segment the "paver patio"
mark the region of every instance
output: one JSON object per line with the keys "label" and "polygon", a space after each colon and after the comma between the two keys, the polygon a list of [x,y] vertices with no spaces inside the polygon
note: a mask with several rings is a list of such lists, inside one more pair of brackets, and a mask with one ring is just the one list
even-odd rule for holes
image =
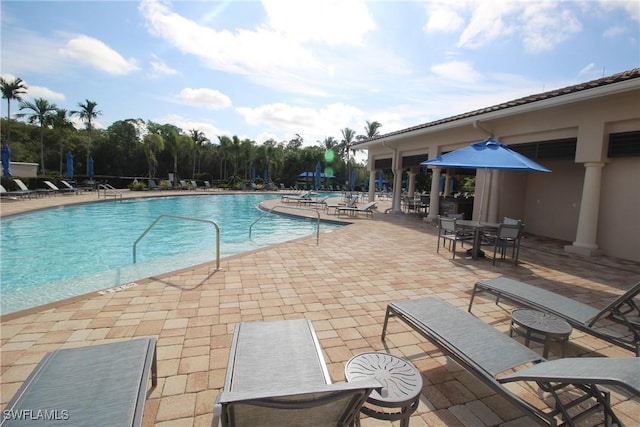
{"label": "paver patio", "polygon": [[[386,344],[379,341],[387,302],[434,295],[466,310],[473,284],[478,280],[506,275],[598,306],[640,279],[640,264],[606,257],[586,258],[562,252],[563,242],[529,236],[523,240],[518,267],[507,261],[492,265],[490,260],[452,259],[447,249],[436,254],[436,228],[416,216],[384,214],[388,202],[382,201],[372,221],[360,215],[351,225],[322,235],[317,246],[315,235],[221,260],[221,271],[216,271],[214,264],[201,265],[157,277],[137,281],[137,286],[102,296],[96,293],[18,315],[3,316],[1,324],[0,402],[2,409],[47,351],[152,335],[158,337],[158,384],[145,403],[144,426],[210,426],[214,398],[223,385],[233,326],[240,321],[306,318],[313,320],[333,381],[344,381],[344,365],[352,355],[367,351],[387,351],[410,360],[422,372],[424,385],[420,406],[411,419],[411,426],[512,426],[532,424],[524,415],[400,322],[391,320]],[[564,356],[605,356],[634,357],[631,353],[574,330]],[[509,305],[496,305],[490,297],[481,296],[474,305],[473,314],[507,333],[509,329]],[[1,203],[2,215],[56,204],[95,200],[95,195],[79,195]],[[612,397],[614,411],[631,426],[640,418],[640,399],[615,390]],[[364,419],[363,426],[390,426],[390,422]],[[599,416],[591,416],[586,425],[600,424]],[[551,346],[551,358],[558,357],[560,346]]]}

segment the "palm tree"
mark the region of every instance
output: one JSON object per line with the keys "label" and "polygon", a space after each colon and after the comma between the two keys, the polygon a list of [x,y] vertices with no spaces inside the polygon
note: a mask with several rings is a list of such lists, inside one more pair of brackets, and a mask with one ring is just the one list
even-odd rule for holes
{"label": "palm tree", "polygon": [[103,113],[96,109],[98,103],[86,99],[84,104],[80,102],[78,105],[80,108],[80,110],[71,111],[71,115],[78,115],[81,120],[85,122],[88,134],[88,138],[86,154],[87,176],[89,172],[89,159],[91,151],[92,140],[91,139],[91,134],[93,127],[93,120]]}
{"label": "palm tree", "polygon": [[361,135],[357,136],[357,140],[361,140],[370,139],[380,135],[379,130],[382,126],[382,124],[376,121],[370,122],[371,121],[366,121],[365,131],[364,135]]}
{"label": "palm tree", "polygon": [[9,144],[10,142],[10,102],[13,98],[13,100],[22,101],[22,95],[26,94],[27,87],[24,83],[21,78],[15,78],[11,81],[8,81],[1,77],[0,78],[0,88],[2,92],[2,98],[7,99],[7,139],[6,143]]}
{"label": "palm tree", "polygon": [[57,108],[55,114],[51,118],[51,124],[54,130],[58,132],[59,142],[59,172],[62,176],[64,143],[65,143],[64,136],[69,130],[74,129],[73,123],[69,120],[67,115],[68,111],[65,109]]}
{"label": "palm tree", "polygon": [[44,128],[50,124],[53,115],[57,108],[55,104],[51,104],[46,100],[42,98],[38,98],[31,102],[23,101],[20,105],[20,110],[26,109],[31,111],[31,114],[20,114],[19,117],[27,116],[29,123],[38,123],[40,127],[40,153],[41,173],[45,175],[44,154]]}
{"label": "palm tree", "polygon": [[342,150],[343,154],[346,154],[346,161],[347,169],[346,181],[350,180],[349,154],[349,151],[354,141],[355,134],[355,130],[353,130],[347,127],[341,130],[343,138],[341,142],[342,146]]}
{"label": "palm tree", "polygon": [[164,149],[164,139],[157,133],[149,133],[143,138],[143,142],[142,144],[144,153],[147,160],[148,166],[148,174],[150,180],[155,176],[155,170],[157,163],[156,153]]}
{"label": "palm tree", "polygon": [[195,177],[196,171],[196,160],[198,160],[198,173],[200,172],[199,155],[205,143],[209,142],[208,138],[205,135],[202,131],[195,129],[189,130],[189,135],[194,143],[194,147],[193,168],[192,177],[196,178]]}

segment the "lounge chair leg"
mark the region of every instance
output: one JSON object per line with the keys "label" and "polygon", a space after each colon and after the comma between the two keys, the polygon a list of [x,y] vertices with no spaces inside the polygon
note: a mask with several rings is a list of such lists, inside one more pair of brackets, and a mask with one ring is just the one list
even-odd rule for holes
{"label": "lounge chair leg", "polygon": [[389,318],[393,316],[393,314],[391,314],[391,309],[388,305],[386,312],[384,321],[383,326],[381,337],[381,341],[383,341],[384,342],[386,334],[387,327]]}

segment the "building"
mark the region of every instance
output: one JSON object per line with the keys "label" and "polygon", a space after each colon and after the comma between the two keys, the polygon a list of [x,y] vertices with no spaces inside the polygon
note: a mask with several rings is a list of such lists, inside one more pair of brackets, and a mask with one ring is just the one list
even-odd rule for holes
{"label": "building", "polygon": [[[484,185],[487,190],[481,210],[479,198],[475,198],[473,204],[473,219],[499,222],[505,216],[523,219],[528,233],[567,241],[566,251],[590,256],[601,254],[640,262],[640,125],[640,69],[634,69],[607,77],[560,89],[537,94],[466,113],[393,132],[357,143],[353,148],[368,151],[369,179],[369,200],[374,198],[376,173],[381,170],[393,175],[393,212],[399,212],[403,179],[408,176],[408,193],[413,193],[416,175],[424,172],[421,162],[480,140],[492,137],[550,169],[551,173],[476,170],[476,188]],[[434,168],[427,173],[433,173],[430,190],[431,208],[427,220],[437,219],[440,174],[450,177],[452,170]]]}

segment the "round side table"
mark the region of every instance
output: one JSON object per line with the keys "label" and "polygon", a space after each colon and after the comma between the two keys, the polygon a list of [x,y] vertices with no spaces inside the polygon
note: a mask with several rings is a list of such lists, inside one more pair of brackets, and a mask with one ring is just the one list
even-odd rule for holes
{"label": "round side table", "polygon": [[[374,390],[367,400],[367,405],[362,407],[361,412],[374,418],[391,421],[401,420],[400,427],[408,427],[411,414],[417,409],[423,383],[421,375],[411,363],[401,358],[386,353],[370,352],[354,356],[348,361],[345,367],[345,378],[349,381],[374,378],[383,386],[382,395]],[[396,412],[387,412],[383,408],[397,408]],[[359,418],[356,418],[356,426],[360,426]]]}
{"label": "round side table", "polygon": [[510,336],[512,336],[513,332],[525,338],[525,345],[529,346],[530,341],[543,343],[543,357],[548,359],[549,346],[551,342],[561,342],[561,357],[564,357],[564,344],[567,342],[572,331],[571,325],[564,320],[553,315],[535,310],[529,309],[516,309],[512,311],[511,320]]}

